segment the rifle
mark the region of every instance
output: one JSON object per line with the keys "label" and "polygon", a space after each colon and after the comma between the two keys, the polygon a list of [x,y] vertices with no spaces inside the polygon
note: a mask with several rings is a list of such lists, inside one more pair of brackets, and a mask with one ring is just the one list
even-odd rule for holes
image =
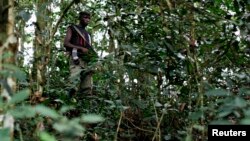
{"label": "rifle", "polygon": [[82,60],[88,63],[91,63],[89,62],[93,63],[97,61],[98,59],[98,55],[95,50],[91,47],[89,48],[88,49],[88,53],[86,54],[80,55],[80,58],[82,58]]}

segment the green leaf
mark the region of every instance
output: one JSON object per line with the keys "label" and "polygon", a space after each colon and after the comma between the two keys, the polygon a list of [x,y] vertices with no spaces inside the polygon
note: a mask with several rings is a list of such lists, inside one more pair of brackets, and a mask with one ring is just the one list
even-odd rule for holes
{"label": "green leaf", "polygon": [[240,97],[236,97],[234,101],[235,105],[233,106],[240,108],[246,107],[247,105],[247,104],[246,100]]}
{"label": "green leaf", "polygon": [[155,107],[162,107],[163,106],[160,102],[156,101],[155,103]]}
{"label": "green leaf", "polygon": [[106,102],[112,105],[114,105],[114,102],[110,100],[103,100]]}
{"label": "green leaf", "polygon": [[130,100],[135,104],[141,109],[146,109],[148,106],[146,101],[135,99]]}
{"label": "green leaf", "polygon": [[244,87],[243,87],[239,89],[239,95],[244,95],[242,96],[246,95],[249,96],[250,94],[250,88]]}
{"label": "green leaf", "polygon": [[19,68],[16,66],[12,64],[2,64],[3,66],[7,71],[6,75],[7,73],[8,75],[13,77],[16,78],[21,81],[25,81],[26,80],[26,76],[25,72],[24,72]]}
{"label": "green leaf", "polygon": [[232,125],[232,123],[227,120],[218,120],[210,122],[211,125]]}
{"label": "green leaf", "polygon": [[53,125],[53,128],[62,133],[69,135],[73,135],[82,136],[84,131],[85,131],[85,128],[81,125],[79,121],[81,120],[78,118],[76,118],[69,120],[65,118],[61,120]]}
{"label": "green leaf", "polygon": [[196,124],[192,126],[194,127],[193,128],[198,130],[199,131],[205,131],[205,127],[201,125]]}
{"label": "green leaf", "polygon": [[203,115],[202,111],[198,111],[196,112],[192,112],[189,117],[189,118],[193,120],[197,120],[203,116]]}
{"label": "green leaf", "polygon": [[94,114],[90,114],[82,116],[82,121],[86,123],[96,123],[104,121],[104,118],[102,116]]}
{"label": "green leaf", "polygon": [[4,59],[6,59],[12,57],[14,55],[10,52],[4,52],[0,58],[0,62],[1,61]]}
{"label": "green leaf", "polygon": [[240,123],[240,124],[249,125],[250,125],[250,118],[245,118],[241,120]]}
{"label": "green leaf", "polygon": [[22,90],[15,94],[14,95],[11,99],[9,103],[11,104],[15,104],[23,101],[29,97],[29,93],[30,93],[29,89],[24,89],[26,90]]}
{"label": "green leaf", "polygon": [[4,107],[5,105],[5,104],[2,98],[0,98],[0,109]]}
{"label": "green leaf", "polygon": [[29,106],[25,105],[27,106],[23,105],[25,106],[19,106],[14,109],[9,110],[9,113],[16,118],[30,118],[35,116],[36,114],[35,109],[33,107]]}
{"label": "green leaf", "polygon": [[35,107],[35,111],[43,116],[47,116],[55,119],[59,117],[59,114],[54,110],[43,105],[38,105]]}
{"label": "green leaf", "polygon": [[185,141],[192,141],[192,135],[188,134],[187,135],[185,138]]}
{"label": "green leaf", "polygon": [[1,141],[11,141],[10,134],[10,129],[8,128],[4,128],[0,129],[0,137]]}
{"label": "green leaf", "polygon": [[165,135],[164,138],[165,141],[171,140],[171,135],[169,134],[167,135]]}
{"label": "green leaf", "polygon": [[243,109],[244,114],[246,117],[250,117],[250,108],[246,109]]}
{"label": "green leaf", "polygon": [[46,132],[40,132],[39,136],[41,140],[42,141],[56,141],[56,138],[48,133]]}
{"label": "green leaf", "polygon": [[213,90],[207,91],[205,94],[205,95],[210,96],[229,96],[230,93],[227,91],[223,89],[215,89]]}
{"label": "green leaf", "polygon": [[74,107],[72,106],[62,106],[62,108],[58,111],[62,114],[65,113],[70,110],[74,109]]}
{"label": "green leaf", "polygon": [[226,109],[218,113],[218,117],[224,117],[232,113],[234,111],[231,109]]}
{"label": "green leaf", "polygon": [[64,132],[69,129],[69,127],[68,122],[69,122],[67,118],[63,118],[57,123],[53,124],[53,128],[60,132]]}

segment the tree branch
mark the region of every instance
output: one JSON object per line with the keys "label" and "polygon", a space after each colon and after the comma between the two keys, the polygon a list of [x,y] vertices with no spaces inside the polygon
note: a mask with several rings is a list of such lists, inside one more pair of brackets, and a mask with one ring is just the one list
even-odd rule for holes
{"label": "tree branch", "polygon": [[59,25],[61,22],[63,18],[66,14],[70,8],[75,2],[75,0],[72,0],[70,4],[65,8],[57,22],[51,33],[50,38],[50,39],[47,43],[48,46],[51,42],[53,38],[52,38],[55,34]]}

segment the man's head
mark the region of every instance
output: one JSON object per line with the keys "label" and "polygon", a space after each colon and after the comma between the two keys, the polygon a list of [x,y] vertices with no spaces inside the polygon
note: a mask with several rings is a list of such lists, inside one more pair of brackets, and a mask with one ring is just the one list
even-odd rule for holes
{"label": "man's head", "polygon": [[81,25],[86,26],[89,24],[91,15],[89,15],[91,14],[85,11],[81,12],[79,14],[79,20]]}

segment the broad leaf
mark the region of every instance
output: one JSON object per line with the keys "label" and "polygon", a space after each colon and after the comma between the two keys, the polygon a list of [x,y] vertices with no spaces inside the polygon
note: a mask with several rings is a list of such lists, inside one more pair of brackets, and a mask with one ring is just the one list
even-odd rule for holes
{"label": "broad leaf", "polygon": [[3,141],[11,141],[10,134],[10,129],[8,128],[1,128],[0,131],[0,140]]}
{"label": "broad leaf", "polygon": [[41,132],[40,131],[39,136],[41,140],[42,141],[57,141],[55,137],[46,132]]}
{"label": "broad leaf", "polygon": [[33,107],[25,105],[21,106],[19,106],[13,109],[9,110],[9,113],[16,118],[30,118],[35,116],[36,114],[35,109]]}
{"label": "broad leaf", "polygon": [[230,93],[227,91],[223,89],[215,89],[213,90],[207,91],[205,94],[205,95],[210,96],[229,96]]}
{"label": "broad leaf", "polygon": [[104,118],[102,116],[94,114],[89,114],[87,115],[83,115],[82,117],[82,121],[86,123],[94,123],[103,122],[104,120]]}
{"label": "broad leaf", "polygon": [[26,90],[22,90],[15,94],[14,95],[11,99],[9,103],[11,104],[15,104],[23,101],[29,97],[30,91],[29,89],[24,89]]}
{"label": "broad leaf", "polygon": [[54,110],[48,107],[42,105],[38,105],[36,106],[35,107],[35,111],[43,116],[47,116],[55,119],[59,117],[60,115]]}

